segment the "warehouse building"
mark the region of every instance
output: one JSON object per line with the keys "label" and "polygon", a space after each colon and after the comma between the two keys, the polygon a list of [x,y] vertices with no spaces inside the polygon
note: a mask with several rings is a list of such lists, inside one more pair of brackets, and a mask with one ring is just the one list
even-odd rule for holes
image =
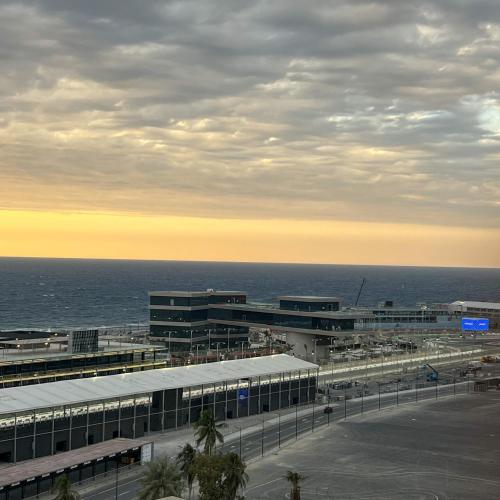
{"label": "warehouse building", "polygon": [[286,355],[280,355],[163,369],[49,383],[0,390],[0,462],[16,462],[80,448],[115,438],[139,438],[150,433],[187,426],[195,422],[204,408],[212,408],[218,420],[237,418],[276,410],[313,401],[315,397],[318,373],[317,365]]}

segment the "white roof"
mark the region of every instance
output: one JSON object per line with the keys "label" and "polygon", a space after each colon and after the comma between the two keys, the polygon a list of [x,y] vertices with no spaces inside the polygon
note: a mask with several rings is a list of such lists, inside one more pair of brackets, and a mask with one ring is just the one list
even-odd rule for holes
{"label": "white roof", "polygon": [[500,310],[500,303],[487,302],[467,301],[456,301],[451,304],[453,306],[463,306],[466,308],[470,307],[474,308],[485,309]]}
{"label": "white roof", "polygon": [[0,389],[0,414],[58,406],[143,394],[158,391],[214,383],[299,370],[316,370],[318,365],[284,354],[268,356],[170,368],[168,368],[83,379],[78,379],[18,387]]}

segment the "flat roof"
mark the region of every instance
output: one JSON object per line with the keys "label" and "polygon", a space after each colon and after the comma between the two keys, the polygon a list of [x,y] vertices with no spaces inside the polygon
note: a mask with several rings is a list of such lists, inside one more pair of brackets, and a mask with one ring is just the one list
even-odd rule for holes
{"label": "flat roof", "polygon": [[280,300],[298,301],[309,302],[326,302],[330,301],[334,302],[338,302],[341,300],[337,297],[327,296],[307,296],[286,295],[282,296],[278,296],[277,299]]}
{"label": "flat roof", "polygon": [[456,301],[451,304],[453,306],[457,306],[472,307],[482,309],[500,310],[500,303],[487,302],[473,301]]}
{"label": "flat roof", "polygon": [[116,438],[110,440],[69,451],[31,460],[24,461],[16,465],[10,466],[0,469],[0,486],[5,486],[25,480],[58,471],[69,467],[114,454],[150,443],[152,440],[142,439],[136,439]]}
{"label": "flat roof", "polygon": [[17,345],[26,345],[48,343],[52,344],[59,343],[68,343],[68,337],[52,337],[48,338],[44,337],[39,338],[21,339],[12,339],[6,340],[0,339],[0,344]]}
{"label": "flat roof", "polygon": [[56,349],[48,350],[43,348],[39,350],[25,349],[21,350],[7,349],[0,349],[0,365],[5,364],[12,364],[16,362],[26,362],[52,360],[72,359],[88,357],[87,358],[105,355],[122,354],[134,352],[143,352],[160,351],[165,349],[164,347],[147,344],[140,344],[122,343],[110,341],[109,347],[107,343],[103,345],[100,340],[99,347],[100,351],[75,353],[64,351],[60,351]]}
{"label": "flat roof", "polygon": [[97,377],[61,381],[42,384],[0,389],[0,414],[61,406],[150,393],[156,391],[173,389],[227,381],[299,370],[316,370],[318,365],[284,354],[251,358],[152,370]]}
{"label": "flat roof", "polygon": [[246,296],[248,292],[239,291],[217,290],[209,290],[205,291],[148,291],[149,296],[186,297],[207,297],[215,295],[242,295]]}

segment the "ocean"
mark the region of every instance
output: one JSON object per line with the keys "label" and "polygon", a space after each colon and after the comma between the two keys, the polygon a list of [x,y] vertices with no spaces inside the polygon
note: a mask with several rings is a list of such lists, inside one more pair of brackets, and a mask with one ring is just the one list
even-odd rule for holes
{"label": "ocean", "polygon": [[280,294],[329,295],[341,297],[343,305],[352,305],[356,298],[362,279],[367,280],[359,301],[359,305],[374,305],[383,300],[393,300],[396,306],[413,306],[418,302],[451,302],[455,300],[471,300],[500,302],[500,269],[408,267],[333,265],[232,263],[199,262],[16,258],[0,258],[0,329],[31,328],[40,329],[53,328],[104,327],[148,323],[148,290],[205,290],[209,288],[247,291],[251,302],[272,302]]}

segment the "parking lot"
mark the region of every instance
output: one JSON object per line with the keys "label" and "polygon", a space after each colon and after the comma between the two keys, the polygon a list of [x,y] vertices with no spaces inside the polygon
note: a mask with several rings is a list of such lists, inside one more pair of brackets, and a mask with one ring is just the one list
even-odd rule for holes
{"label": "parking lot", "polygon": [[319,429],[308,436],[249,466],[250,481],[246,493],[246,499],[273,499],[286,498],[290,487],[283,478],[288,469],[306,475],[302,489],[302,500],[322,498],[341,499],[487,499],[498,498],[500,479],[498,472],[500,464],[500,433],[497,428],[500,417],[500,392],[475,393],[420,403],[362,415]]}

